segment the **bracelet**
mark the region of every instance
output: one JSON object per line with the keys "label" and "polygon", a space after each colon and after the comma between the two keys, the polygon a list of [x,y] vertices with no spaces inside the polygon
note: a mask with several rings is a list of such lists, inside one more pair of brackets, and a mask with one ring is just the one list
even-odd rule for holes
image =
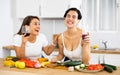
{"label": "bracelet", "polygon": [[52,43],[53,46],[56,46],[56,44]]}

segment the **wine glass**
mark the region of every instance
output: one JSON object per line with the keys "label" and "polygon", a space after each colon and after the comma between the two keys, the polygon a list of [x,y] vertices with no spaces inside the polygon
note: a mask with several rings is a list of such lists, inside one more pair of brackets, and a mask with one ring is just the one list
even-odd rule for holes
{"label": "wine glass", "polygon": [[88,34],[88,32],[83,32],[82,37],[82,39],[83,41]]}
{"label": "wine glass", "polygon": [[25,33],[25,37],[29,36],[30,35],[30,31],[29,26],[22,26],[22,30],[21,31],[24,36]]}
{"label": "wine glass", "polygon": [[105,64],[105,55],[99,55],[98,58],[98,63],[100,64],[102,64],[100,63]]}

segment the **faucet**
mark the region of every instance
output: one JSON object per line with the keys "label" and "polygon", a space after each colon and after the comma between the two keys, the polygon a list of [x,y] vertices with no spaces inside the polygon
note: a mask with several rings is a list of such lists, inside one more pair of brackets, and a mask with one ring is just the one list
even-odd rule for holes
{"label": "faucet", "polygon": [[107,41],[102,41],[102,42],[104,45],[105,50],[107,50]]}

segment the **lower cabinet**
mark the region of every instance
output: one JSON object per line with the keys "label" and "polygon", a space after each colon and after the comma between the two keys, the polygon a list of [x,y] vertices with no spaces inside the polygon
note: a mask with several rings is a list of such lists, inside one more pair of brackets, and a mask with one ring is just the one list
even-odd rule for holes
{"label": "lower cabinet", "polygon": [[89,63],[92,64],[103,63],[104,61],[104,63],[113,65],[120,66],[120,54],[98,54],[92,53],[91,55],[91,59]]}
{"label": "lower cabinet", "polygon": [[120,54],[106,54],[105,57],[106,63],[116,65],[116,66],[120,66]]}
{"label": "lower cabinet", "polygon": [[99,63],[98,60],[99,54],[91,54],[91,58],[89,63],[91,64],[95,64]]}

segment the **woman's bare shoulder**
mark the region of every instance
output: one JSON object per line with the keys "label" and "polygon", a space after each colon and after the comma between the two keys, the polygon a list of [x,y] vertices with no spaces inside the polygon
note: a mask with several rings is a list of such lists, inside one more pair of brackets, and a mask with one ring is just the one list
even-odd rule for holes
{"label": "woman's bare shoulder", "polygon": [[63,33],[59,34],[58,41],[62,40],[62,34]]}
{"label": "woman's bare shoulder", "polygon": [[83,29],[79,28],[76,29],[81,32],[83,31]]}

